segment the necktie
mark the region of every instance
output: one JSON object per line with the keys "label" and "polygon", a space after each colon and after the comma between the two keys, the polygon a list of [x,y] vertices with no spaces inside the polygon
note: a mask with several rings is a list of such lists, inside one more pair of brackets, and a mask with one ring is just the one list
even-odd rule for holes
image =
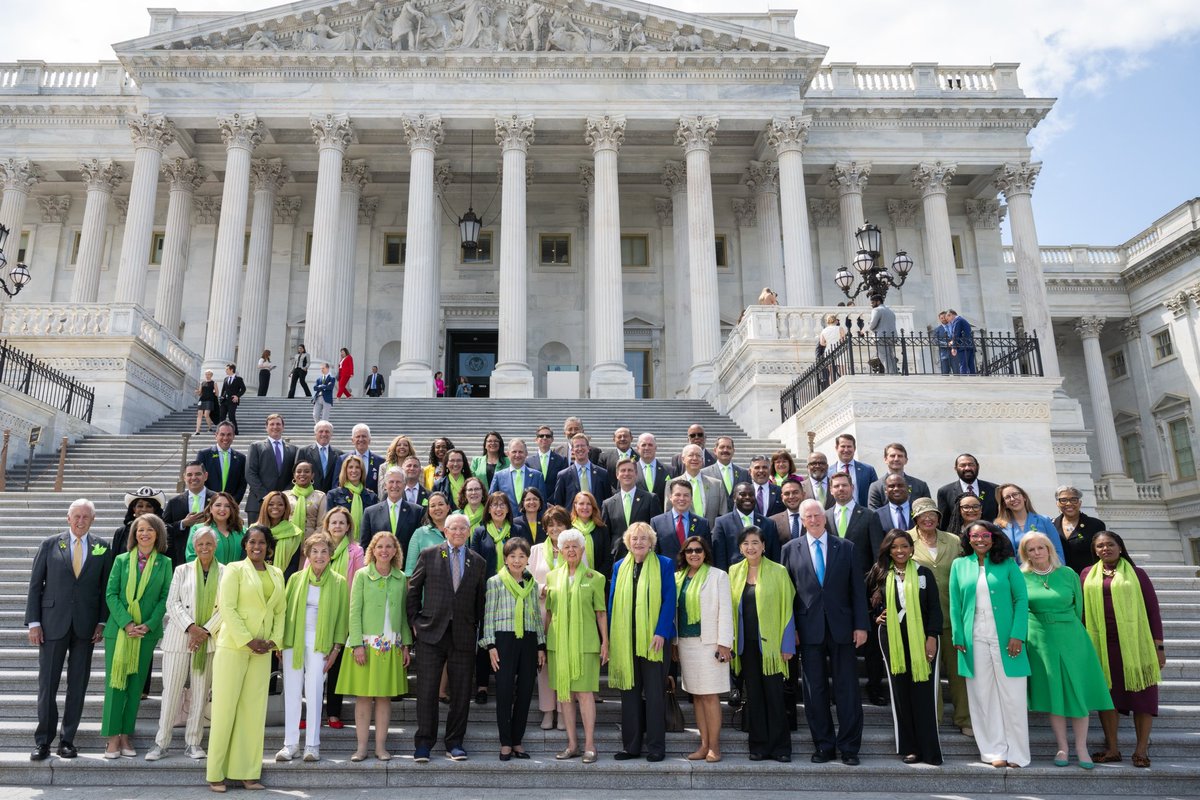
{"label": "necktie", "polygon": [[686,534],[684,526],[683,516],[680,514],[676,516],[676,533],[678,541],[681,547],[686,538]]}
{"label": "necktie", "polygon": [[229,460],[228,451],[222,451],[219,451],[221,466],[221,490],[225,491],[227,486],[229,469]]}
{"label": "necktie", "polygon": [[793,539],[798,539],[800,536],[800,532],[799,513],[792,513],[791,518],[791,535]]}
{"label": "necktie", "polygon": [[623,492],[623,497],[624,515],[627,526],[628,526],[630,520],[632,496],[629,492]]}
{"label": "necktie", "polygon": [[590,492],[590,479],[588,469],[585,467],[579,467],[579,480],[581,491]]}
{"label": "necktie", "polygon": [[191,498],[191,513],[195,514],[200,512],[200,499],[198,495],[193,495]]}
{"label": "necktie", "polygon": [[397,516],[398,504],[392,503],[390,506],[390,519],[391,533],[395,536],[397,527]]}
{"label": "necktie", "polygon": [[759,513],[765,516],[767,511],[767,507],[765,498],[766,490],[765,485],[759,485],[758,490],[758,499]]}
{"label": "necktie", "polygon": [[705,512],[703,491],[699,476],[690,478],[693,489],[693,509],[697,515],[704,516]]}
{"label": "necktie", "polygon": [[754,521],[752,515],[742,515],[743,528],[748,528],[752,526]]}
{"label": "necktie", "polygon": [[456,592],[461,580],[461,566],[459,558],[459,548],[451,548],[451,564],[452,586]]}
{"label": "necktie", "polygon": [[818,580],[819,584],[823,585],[825,575],[826,565],[822,549],[822,542],[818,540],[814,542],[815,551],[814,562],[814,567]]}
{"label": "necktie", "polygon": [[648,491],[653,491],[654,485],[654,478],[653,463],[648,463],[643,465],[645,480],[645,484]]}
{"label": "necktie", "polygon": [[823,483],[819,481],[815,481],[813,484],[817,498],[820,503],[824,504],[825,500],[825,489]]}
{"label": "necktie", "polygon": [[320,456],[322,475],[325,475],[328,471],[328,453],[326,447],[322,446],[320,449]]}
{"label": "necktie", "polygon": [[273,442],[277,471],[281,471],[283,463],[283,455],[281,442],[277,440]]}
{"label": "necktie", "polygon": [[901,506],[893,506],[896,523],[896,527],[902,530],[908,530],[908,525],[904,511]]}
{"label": "necktie", "polygon": [[82,540],[72,536],[73,543],[72,558],[72,565],[74,574],[77,579],[82,570],[83,562]]}
{"label": "necktie", "polygon": [[540,471],[545,479],[548,467],[548,453],[539,453],[540,467]]}
{"label": "necktie", "polygon": [[724,484],[728,494],[732,494],[732,480],[731,469],[729,465],[721,466]]}
{"label": "necktie", "polygon": [[515,494],[518,501],[519,502],[523,494],[524,472],[523,468],[518,468],[514,470],[513,475]]}
{"label": "necktie", "polygon": [[837,531],[840,538],[844,538],[846,530],[846,518],[847,506],[839,506],[837,526]]}

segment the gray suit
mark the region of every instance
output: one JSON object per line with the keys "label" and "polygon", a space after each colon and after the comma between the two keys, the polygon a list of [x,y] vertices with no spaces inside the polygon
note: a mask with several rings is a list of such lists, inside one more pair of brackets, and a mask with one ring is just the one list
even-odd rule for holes
{"label": "gray suit", "polygon": [[735,464],[731,463],[730,468],[732,472],[731,486],[727,489],[725,486],[720,464],[716,463],[705,467],[700,470],[700,474],[716,479],[721,483],[721,487],[725,494],[728,508],[732,508],[732,502],[730,498],[730,491],[732,487],[742,483],[751,483],[751,477],[748,470]]}
{"label": "gray suit", "polygon": [[876,345],[876,356],[882,364],[884,371],[890,374],[898,373],[898,367],[895,352],[894,340],[898,333],[897,329],[895,313],[885,305],[881,304],[873,309],[868,323],[868,327],[879,342]]}
{"label": "gray suit", "polygon": [[283,454],[281,467],[277,465],[275,453],[270,438],[251,443],[247,461],[246,475],[249,491],[246,503],[246,514],[250,522],[257,521],[263,498],[272,491],[284,491],[292,485],[292,477],[297,451],[297,447],[281,442]]}
{"label": "gray suit", "polygon": [[[868,507],[873,510],[880,508],[888,503],[885,491],[884,483],[889,475],[885,475],[871,484],[869,488],[868,499]],[[910,491],[909,503],[919,498],[932,498],[927,482],[903,472],[903,474]]]}
{"label": "gray suit", "polygon": [[[704,511],[703,516],[708,523],[710,530],[714,528],[717,517],[727,513],[730,507],[722,482],[718,479],[707,476],[700,472],[699,477],[704,490]],[[688,480],[686,473],[677,477]],[[693,495],[693,509],[695,506],[695,499]],[[668,496],[670,491],[668,483]]]}

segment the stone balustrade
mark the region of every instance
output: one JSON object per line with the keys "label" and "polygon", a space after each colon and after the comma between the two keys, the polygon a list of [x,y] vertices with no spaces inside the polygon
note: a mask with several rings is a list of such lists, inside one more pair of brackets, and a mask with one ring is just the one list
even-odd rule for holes
{"label": "stone balustrade", "polygon": [[869,95],[906,96],[923,96],[973,94],[1001,97],[1024,97],[1016,78],[1017,65],[1004,63],[987,66],[945,66],[928,63],[918,63],[907,66],[870,66],[851,63],[833,63],[819,69],[815,74],[808,92],[808,97]]}
{"label": "stone balustrade", "polygon": [[107,61],[84,63],[49,63],[38,60],[23,60],[0,64],[0,93],[11,94],[119,95],[138,95],[138,88],[119,61]]}

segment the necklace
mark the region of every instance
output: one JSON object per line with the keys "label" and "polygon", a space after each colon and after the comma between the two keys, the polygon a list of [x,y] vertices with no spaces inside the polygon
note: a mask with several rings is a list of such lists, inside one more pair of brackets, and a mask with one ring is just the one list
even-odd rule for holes
{"label": "necklace", "polygon": [[1102,566],[1102,573],[1104,577],[1114,577],[1116,572],[1116,567],[1110,568]]}
{"label": "necklace", "polygon": [[1041,578],[1040,581],[1044,589],[1050,590],[1046,577],[1051,574],[1054,570],[1052,567],[1043,572],[1039,571],[1031,566],[1030,568],[1031,572]]}

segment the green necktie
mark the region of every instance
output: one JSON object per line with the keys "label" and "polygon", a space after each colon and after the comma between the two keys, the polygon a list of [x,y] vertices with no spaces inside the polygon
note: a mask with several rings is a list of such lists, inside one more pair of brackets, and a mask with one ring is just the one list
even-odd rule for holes
{"label": "green necktie", "polygon": [[623,501],[625,521],[628,526],[630,520],[632,496],[631,493],[623,492]]}
{"label": "green necktie", "polygon": [[699,516],[704,517],[704,499],[699,477],[689,478],[693,488],[693,508],[695,513]]}
{"label": "green necktie", "polygon": [[200,503],[200,499],[198,495],[193,495],[191,499],[191,511],[193,514],[201,512]]}
{"label": "green necktie", "polygon": [[644,464],[645,485],[648,491],[653,491],[654,483],[653,463]]}
{"label": "green necktie", "polygon": [[742,515],[743,527],[748,528],[753,525],[753,516]]}
{"label": "green necktie", "polygon": [[523,493],[523,467],[514,469],[513,477],[515,494],[519,503]]}
{"label": "green necktie", "polygon": [[721,467],[725,487],[728,495],[732,493],[732,471],[730,465],[726,465]]}
{"label": "green necktie", "polygon": [[222,477],[221,490],[226,491],[229,469],[229,462],[228,451],[219,451],[221,466],[221,473]]}
{"label": "green necktie", "polygon": [[390,517],[391,533],[395,536],[397,525],[397,512],[399,504],[398,503],[390,504]]}
{"label": "green necktie", "polygon": [[544,478],[546,477],[548,466],[548,453],[539,453],[540,466],[540,470]]}
{"label": "green necktie", "polygon": [[846,518],[847,506],[839,506],[837,529],[839,537],[844,539],[846,530]]}
{"label": "green necktie", "polygon": [[588,470],[585,468],[580,468],[579,472],[581,491],[590,492],[590,480]]}

